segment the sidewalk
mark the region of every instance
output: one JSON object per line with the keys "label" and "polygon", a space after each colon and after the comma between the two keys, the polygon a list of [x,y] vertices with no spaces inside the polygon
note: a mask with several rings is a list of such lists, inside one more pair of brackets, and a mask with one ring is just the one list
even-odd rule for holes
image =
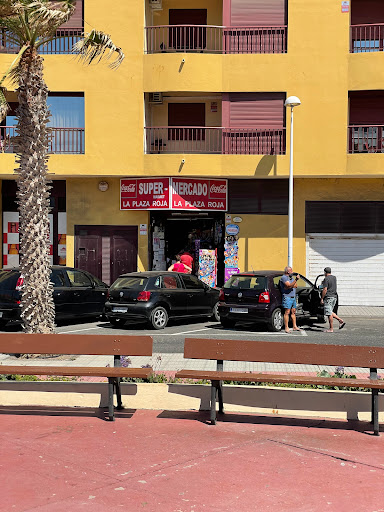
{"label": "sidewalk", "polygon": [[0,417],[2,456],[0,478],[4,485],[0,507],[0,512],[81,512],[87,510],[102,512],[128,511],[133,512],[316,512],[377,511],[382,509],[382,483],[384,472],[384,436],[374,437],[364,432],[364,424],[359,423],[361,430],[349,430],[350,424],[346,422],[228,414],[215,427],[207,424],[208,415],[204,412],[185,412],[126,410],[119,412],[114,423],[102,420],[94,409],[78,409],[30,407],[0,407]]}
{"label": "sidewalk", "polygon": [[356,317],[360,316],[367,317],[384,317],[384,307],[374,306],[339,306],[338,313],[339,317],[352,317],[350,316]]}

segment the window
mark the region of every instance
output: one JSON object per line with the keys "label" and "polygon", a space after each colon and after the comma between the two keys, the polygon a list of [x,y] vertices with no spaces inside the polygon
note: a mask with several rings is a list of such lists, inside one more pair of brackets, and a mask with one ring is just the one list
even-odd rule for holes
{"label": "window", "polygon": [[138,290],[140,291],[144,289],[148,280],[147,278],[135,277],[123,277],[119,278],[111,285],[110,290],[121,289],[125,289]]}
{"label": "window", "polygon": [[176,276],[175,276],[169,275],[171,276],[163,276],[163,288],[170,289],[174,289],[179,288],[181,287],[178,280]]}
{"label": "window", "polygon": [[75,270],[67,270],[67,274],[70,281],[71,286],[76,287],[92,287],[92,285],[91,281],[88,277],[87,275],[82,272]]}
{"label": "window", "polygon": [[205,289],[205,284],[201,281],[196,277],[192,275],[183,275],[182,278],[186,289]]}
{"label": "window", "polygon": [[280,280],[282,276],[283,275],[278,275],[280,276],[276,276],[273,278],[274,286],[275,288],[280,289]]}
{"label": "window", "polygon": [[242,214],[251,213],[255,214],[284,215],[288,215],[288,180],[284,179],[262,179],[248,180],[229,180],[228,184],[229,210],[230,213]]}
{"label": "window", "polygon": [[54,271],[51,274],[50,279],[53,284],[54,287],[63,287],[67,284],[65,284],[65,280],[63,275],[62,272]]}
{"label": "window", "polygon": [[254,290],[261,291],[266,290],[267,286],[267,277],[263,276],[233,276],[224,284],[224,288],[230,289],[249,290]]}

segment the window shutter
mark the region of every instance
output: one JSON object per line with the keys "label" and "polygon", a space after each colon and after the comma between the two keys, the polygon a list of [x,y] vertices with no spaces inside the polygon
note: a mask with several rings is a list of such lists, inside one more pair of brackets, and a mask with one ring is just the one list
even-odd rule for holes
{"label": "window shutter", "polygon": [[238,27],[243,26],[247,27],[254,26],[280,26],[286,24],[286,0],[231,0],[230,7],[230,25]]}
{"label": "window shutter", "polygon": [[223,96],[223,124],[225,127],[254,128],[262,129],[265,128],[271,128],[280,129],[284,127],[284,109],[285,93],[230,93]]}

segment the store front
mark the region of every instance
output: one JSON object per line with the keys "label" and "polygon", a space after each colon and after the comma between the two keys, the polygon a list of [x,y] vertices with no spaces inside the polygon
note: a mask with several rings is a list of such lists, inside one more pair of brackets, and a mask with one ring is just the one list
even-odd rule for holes
{"label": "store front", "polygon": [[150,211],[148,234],[149,268],[153,270],[166,270],[175,260],[175,256],[182,251],[188,251],[194,259],[193,272],[211,286],[221,286],[224,281],[224,273],[225,213],[228,207],[227,180],[223,179],[161,178],[151,178],[143,179],[121,179],[121,210],[128,210],[137,209]]}

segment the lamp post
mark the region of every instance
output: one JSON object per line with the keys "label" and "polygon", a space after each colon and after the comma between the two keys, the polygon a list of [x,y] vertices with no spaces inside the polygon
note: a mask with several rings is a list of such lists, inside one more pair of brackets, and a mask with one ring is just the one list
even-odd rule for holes
{"label": "lamp post", "polygon": [[293,262],[292,254],[293,256],[293,110],[295,106],[299,106],[301,102],[299,98],[295,96],[291,96],[286,99],[284,106],[291,108],[290,143],[290,157],[289,180],[289,197],[288,220],[288,267],[292,267]]}

